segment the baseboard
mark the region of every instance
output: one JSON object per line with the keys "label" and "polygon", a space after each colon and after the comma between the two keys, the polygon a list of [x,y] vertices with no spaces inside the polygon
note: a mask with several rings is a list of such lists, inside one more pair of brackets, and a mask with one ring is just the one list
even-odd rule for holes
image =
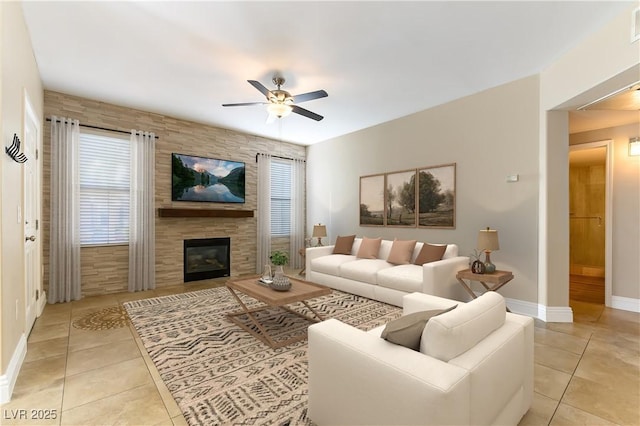
{"label": "baseboard", "polygon": [[18,344],[9,363],[6,373],[0,376],[0,403],[5,403],[10,401],[13,390],[21,367],[25,359],[27,347],[27,340],[25,334],[22,334],[18,342]]}
{"label": "baseboard", "polygon": [[611,308],[629,311],[633,312],[640,313],[640,299],[629,298],[625,297],[617,296],[611,296]]}
{"label": "baseboard", "polygon": [[[573,313],[571,307],[549,307],[541,305],[537,303],[516,299],[504,298],[507,306],[511,312],[528,316],[539,319],[546,322],[573,322]],[[479,297],[483,292],[473,291]]]}
{"label": "baseboard", "polygon": [[504,298],[507,306],[511,312],[528,316],[536,318],[538,317],[538,304],[536,303],[524,301],[517,299]]}
{"label": "baseboard", "polygon": [[37,313],[37,317],[40,317],[47,303],[47,296],[45,291],[42,291],[38,300]]}
{"label": "baseboard", "polygon": [[568,306],[564,307],[556,307],[550,306],[538,305],[538,313],[537,317],[541,320],[545,322],[569,323],[573,323],[573,313],[572,308]]}

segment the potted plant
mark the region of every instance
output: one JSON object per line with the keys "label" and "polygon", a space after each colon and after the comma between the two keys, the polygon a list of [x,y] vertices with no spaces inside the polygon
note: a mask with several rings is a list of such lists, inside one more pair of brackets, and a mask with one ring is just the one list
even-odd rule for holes
{"label": "potted plant", "polygon": [[283,251],[277,251],[273,252],[270,257],[271,262],[276,266],[276,268],[274,276],[273,281],[270,285],[273,289],[282,291],[289,290],[291,286],[291,284],[289,280],[284,274],[283,266],[288,263],[289,257],[287,253]]}
{"label": "potted plant", "polygon": [[283,266],[287,264],[289,259],[287,253],[283,251],[278,251],[273,252],[270,257],[271,262],[275,265],[280,267],[281,270]]}

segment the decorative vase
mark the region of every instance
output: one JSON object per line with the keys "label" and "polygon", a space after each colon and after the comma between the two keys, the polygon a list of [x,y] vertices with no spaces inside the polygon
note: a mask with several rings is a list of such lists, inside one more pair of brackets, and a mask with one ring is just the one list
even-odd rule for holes
{"label": "decorative vase", "polygon": [[271,288],[278,291],[288,291],[291,287],[291,283],[288,277],[284,274],[283,265],[277,265],[276,268],[272,283],[270,285]]}
{"label": "decorative vase", "polygon": [[265,264],[264,270],[261,277],[260,276],[260,281],[264,284],[271,284],[272,280],[272,274],[271,267],[269,264]]}
{"label": "decorative vase", "polygon": [[476,274],[484,274],[485,272],[485,264],[479,260],[475,260],[472,264],[471,267],[471,271]]}

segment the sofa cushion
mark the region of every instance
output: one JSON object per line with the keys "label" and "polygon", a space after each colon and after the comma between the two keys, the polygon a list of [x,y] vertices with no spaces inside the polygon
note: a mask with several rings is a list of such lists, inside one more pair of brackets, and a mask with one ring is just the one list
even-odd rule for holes
{"label": "sofa cushion", "polygon": [[447,245],[435,245],[424,243],[420,252],[416,258],[413,264],[421,265],[435,261],[441,260],[447,248]]}
{"label": "sofa cushion", "polygon": [[442,259],[446,259],[451,258],[458,256],[458,246],[455,244],[447,244],[446,247],[445,253],[443,254]]}
{"label": "sofa cushion", "polygon": [[381,245],[382,239],[380,238],[370,239],[372,238],[363,237],[358,251],[356,255],[357,258],[366,259],[377,259],[379,250]]}
{"label": "sofa cushion", "polygon": [[388,323],[387,324],[381,334],[382,338],[392,343],[406,347],[416,351],[420,350],[420,342],[423,330],[427,322],[433,317],[453,309],[457,306],[455,305],[447,309],[431,310],[415,312],[401,317]]}
{"label": "sofa cushion", "polygon": [[350,262],[342,263],[339,268],[339,276],[348,279],[373,284],[377,284],[377,272],[383,269],[392,267],[392,265],[381,259],[357,259]]}
{"label": "sofa cushion", "polygon": [[504,299],[499,293],[488,291],[479,297],[465,304],[460,304],[457,309],[438,316],[429,321],[424,329],[420,345],[420,351],[425,354],[439,359],[446,362],[464,353],[504,324],[506,315],[506,307]]}
{"label": "sofa cushion", "polygon": [[338,254],[351,255],[352,246],[355,238],[355,233],[354,235],[344,236],[338,236],[334,245],[333,254]]}
{"label": "sofa cushion", "polygon": [[377,278],[377,284],[380,286],[409,293],[418,292],[422,292],[423,274],[423,270],[421,266],[409,264],[407,265],[398,265],[378,271]]}
{"label": "sofa cushion", "polygon": [[317,272],[331,275],[335,276],[339,276],[340,270],[340,265],[346,262],[350,262],[355,260],[357,258],[353,255],[346,255],[337,254],[333,255],[322,256],[311,260],[311,270]]}
{"label": "sofa cushion", "polygon": [[398,265],[410,264],[414,248],[416,244],[416,240],[408,240],[404,241],[395,239],[393,243],[389,254],[387,260],[390,263]]}

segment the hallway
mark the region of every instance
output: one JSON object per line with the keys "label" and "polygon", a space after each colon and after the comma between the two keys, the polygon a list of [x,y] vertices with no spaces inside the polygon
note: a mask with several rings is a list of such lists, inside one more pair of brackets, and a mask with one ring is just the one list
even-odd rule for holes
{"label": "hallway", "polygon": [[570,277],[570,300],[604,305],[605,301],[605,290],[604,288],[605,284],[604,277],[597,277],[572,274]]}

